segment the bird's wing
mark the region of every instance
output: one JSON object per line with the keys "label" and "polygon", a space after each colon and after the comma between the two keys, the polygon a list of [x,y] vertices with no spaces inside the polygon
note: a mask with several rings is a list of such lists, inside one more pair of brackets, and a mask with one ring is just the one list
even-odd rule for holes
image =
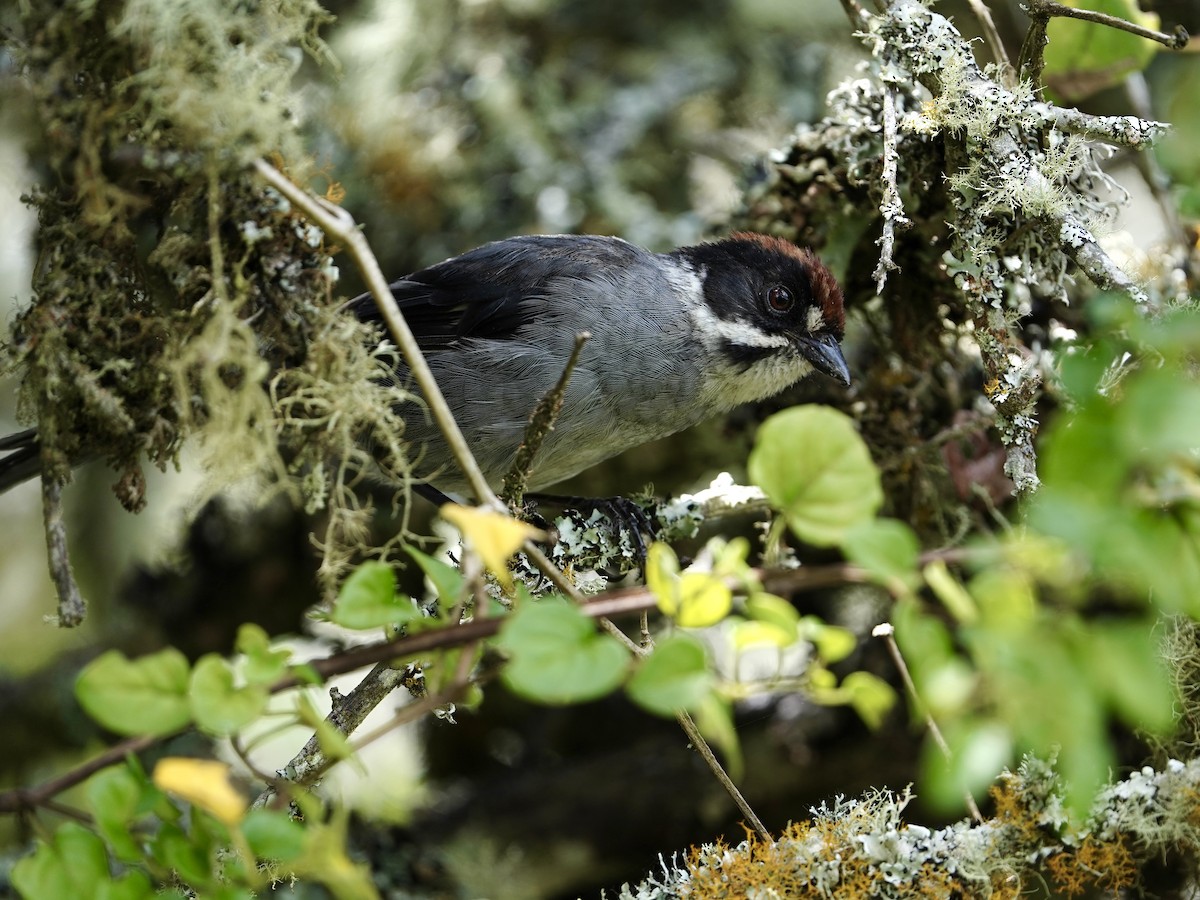
{"label": "bird's wing", "polygon": [[0,493],[4,493],[11,488],[39,474],[41,470],[40,446],[36,429],[31,429],[0,438],[0,451],[6,454],[0,458]]}
{"label": "bird's wing", "polygon": [[[399,279],[389,286],[424,353],[441,350],[464,338],[504,338],[541,313],[541,305],[548,301],[551,285],[561,292],[563,280],[590,278],[608,266],[628,264],[640,251],[621,239],[597,236],[522,236],[491,243]],[[365,321],[380,321],[380,315],[370,294],[364,294],[349,303],[352,310]]]}

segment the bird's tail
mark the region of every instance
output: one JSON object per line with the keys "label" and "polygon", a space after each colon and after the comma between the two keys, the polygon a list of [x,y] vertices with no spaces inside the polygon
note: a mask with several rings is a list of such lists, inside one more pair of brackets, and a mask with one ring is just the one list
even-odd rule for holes
{"label": "bird's tail", "polygon": [[36,428],[23,431],[0,438],[0,453],[4,454],[0,459],[0,494],[40,474],[41,470],[40,444]]}

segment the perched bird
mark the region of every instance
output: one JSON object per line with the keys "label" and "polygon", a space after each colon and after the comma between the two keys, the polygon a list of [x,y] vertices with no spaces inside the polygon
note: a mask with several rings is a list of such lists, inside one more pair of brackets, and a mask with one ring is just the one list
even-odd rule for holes
{"label": "perched bird", "polygon": [[[533,460],[528,487],[540,491],[629,448],[679,431],[742,404],[774,395],[816,369],[848,385],[849,372],[839,345],[844,329],[843,295],[830,271],[811,253],[777,237],[739,232],[722,240],[655,254],[613,236],[522,236],[490,243],[396,280],[390,287],[488,481],[498,487],[512,463],[533,408],[561,377],[580,331],[590,334],[567,388],[560,417]],[[435,424],[411,415],[406,436],[424,449],[424,469],[440,491],[465,491],[467,486]],[[360,318],[377,321],[379,315],[369,294],[350,303]]]}
{"label": "perched bird", "polygon": [[[550,486],[629,448],[679,431],[738,406],[774,395],[816,369],[848,385],[849,371],[839,346],[845,324],[842,293],[830,271],[811,253],[777,237],[738,232],[725,239],[655,254],[613,236],[521,236],[493,242],[401,278],[389,285],[488,481],[498,487],[512,463],[533,409],[561,377],[580,331],[590,334],[567,388],[561,414],[533,460],[528,484],[535,491]],[[423,450],[422,471],[440,491],[465,491],[468,487],[435,425],[416,413],[408,417],[406,437]],[[37,473],[39,464],[35,431],[0,439],[0,492]],[[361,319],[379,320],[372,297],[362,295],[348,304]],[[396,379],[406,381],[409,373],[402,367]]]}

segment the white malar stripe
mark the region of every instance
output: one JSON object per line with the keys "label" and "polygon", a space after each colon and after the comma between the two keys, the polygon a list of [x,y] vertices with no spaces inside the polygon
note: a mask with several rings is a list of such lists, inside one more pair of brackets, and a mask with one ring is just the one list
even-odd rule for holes
{"label": "white malar stripe", "polygon": [[696,334],[708,349],[715,350],[726,342],[741,346],[759,348],[786,348],[790,342],[785,335],[768,333],[742,320],[726,320],[718,318],[705,303],[700,303],[689,310]]}

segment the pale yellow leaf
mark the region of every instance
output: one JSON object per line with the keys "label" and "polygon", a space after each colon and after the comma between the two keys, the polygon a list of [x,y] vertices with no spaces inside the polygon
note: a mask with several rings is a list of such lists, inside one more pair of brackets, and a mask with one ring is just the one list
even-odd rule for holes
{"label": "pale yellow leaf", "polygon": [[212,814],[215,818],[229,826],[237,825],[245,815],[246,803],[244,798],[229,781],[229,766],[221,762],[191,758],[169,757],[159,761],[154,770],[153,781],[159,789],[173,794]]}
{"label": "pale yellow leaf", "polygon": [[527,540],[539,538],[543,533],[533,526],[496,511],[447,503],[439,509],[442,516],[461,531],[467,544],[478,554],[485,566],[496,578],[507,592],[514,586],[507,562]]}

